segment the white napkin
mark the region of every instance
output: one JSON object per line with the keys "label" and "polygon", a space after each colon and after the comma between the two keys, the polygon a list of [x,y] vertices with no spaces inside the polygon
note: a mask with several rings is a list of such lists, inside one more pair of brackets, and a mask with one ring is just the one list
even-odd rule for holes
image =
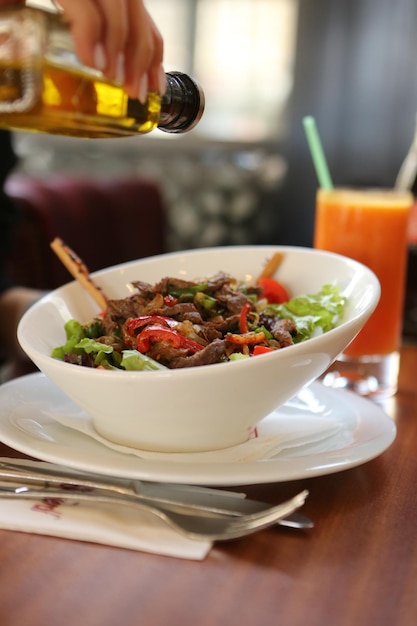
{"label": "white napkin", "polygon": [[[212,544],[208,541],[192,540],[178,533],[162,520],[144,510],[122,505],[118,506],[112,504],[71,501],[65,503],[59,499],[46,498],[39,500],[9,500],[0,498],[0,528],[4,529],[59,537],[107,545],[184,559],[203,560],[209,552]],[[54,467],[49,463],[47,467]]]}

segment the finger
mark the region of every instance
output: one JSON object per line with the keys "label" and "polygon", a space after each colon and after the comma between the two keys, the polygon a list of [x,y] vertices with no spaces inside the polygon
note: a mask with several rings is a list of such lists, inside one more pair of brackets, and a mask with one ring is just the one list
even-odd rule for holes
{"label": "finger", "polygon": [[128,20],[126,0],[98,0],[61,0],[60,4],[69,23],[74,40],[77,54],[82,62],[103,72],[109,79],[124,83],[124,68],[123,51],[126,44],[128,33]]}
{"label": "finger", "polygon": [[74,40],[76,51],[82,63],[100,70],[109,78],[123,84],[129,96],[145,100],[148,88],[164,93],[165,85],[165,77],[162,66],[163,52],[163,39],[141,0],[98,0],[60,0],[60,4],[69,23]]}
{"label": "finger", "polygon": [[129,22],[129,35],[125,53],[126,65],[125,89],[130,96],[144,101],[145,96],[148,89],[160,91],[161,83],[164,87],[164,80],[162,80],[163,40],[159,31],[142,3],[135,0],[128,0],[130,21]]}
{"label": "finger", "polygon": [[60,5],[69,24],[74,41],[77,54],[82,63],[90,67],[95,67],[100,70],[106,69],[107,61],[104,46],[100,47],[102,42],[103,26],[103,18],[100,7],[95,0],[60,0]]}
{"label": "finger", "polygon": [[128,6],[126,0],[118,0],[118,3],[113,0],[96,0],[101,12],[103,21],[102,40],[105,50],[107,64],[104,70],[107,77],[123,84],[125,71],[124,70],[125,60],[124,53],[128,38],[128,34],[129,30],[128,25],[129,18],[128,13]]}
{"label": "finger", "polygon": [[165,91],[165,75],[163,67],[163,40],[161,34],[151,19],[151,31],[153,39],[153,56],[148,70],[149,84],[150,91],[151,90],[159,92],[163,94]]}

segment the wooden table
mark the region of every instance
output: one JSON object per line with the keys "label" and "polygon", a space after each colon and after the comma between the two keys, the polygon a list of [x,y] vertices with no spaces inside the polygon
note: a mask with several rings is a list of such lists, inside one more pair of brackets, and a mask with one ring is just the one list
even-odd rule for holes
{"label": "wooden table", "polygon": [[[303,488],[309,488],[310,495],[303,510],[316,521],[314,531],[302,532],[273,528],[240,541],[215,545],[206,560],[194,562],[66,540],[0,530],[0,626],[118,626],[192,626],[270,626],[414,626],[417,622],[417,347],[407,346],[402,349],[399,393],[385,408],[397,423],[398,435],[392,446],[378,458],[359,467],[327,476],[283,484],[252,486],[247,490],[250,496],[277,502]],[[18,456],[11,449],[2,446],[0,455]]]}

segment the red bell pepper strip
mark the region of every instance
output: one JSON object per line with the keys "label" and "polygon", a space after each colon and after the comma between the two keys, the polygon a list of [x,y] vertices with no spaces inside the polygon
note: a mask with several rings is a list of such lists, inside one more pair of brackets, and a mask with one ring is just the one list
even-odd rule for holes
{"label": "red bell pepper strip", "polygon": [[251,306],[249,302],[246,302],[243,306],[240,314],[239,323],[240,332],[243,334],[248,332],[249,330],[247,317],[250,310],[251,310]]}
{"label": "red bell pepper strip", "polygon": [[165,305],[170,306],[175,306],[178,302],[179,301],[178,298],[170,294],[167,295],[163,298]]}
{"label": "red bell pepper strip", "polygon": [[126,322],[125,326],[128,333],[133,336],[135,330],[147,325],[152,324],[157,324],[161,326],[170,327],[175,327],[178,323],[177,321],[171,318],[163,316],[157,315],[146,315],[130,319]]}
{"label": "red bell pepper strip", "polygon": [[169,328],[155,325],[148,325],[141,331],[137,337],[137,348],[139,352],[144,353],[150,350],[151,342],[166,341],[178,348],[180,345],[180,341],[179,334],[175,331]]}
{"label": "red bell pepper strip", "polygon": [[204,347],[203,345],[188,338],[181,335],[180,334],[181,340],[181,347],[186,348],[187,348],[189,352],[194,353],[199,351],[203,349]]}
{"label": "red bell pepper strip", "polygon": [[266,338],[264,332],[260,331],[260,332],[251,331],[251,332],[240,334],[227,333],[225,337],[226,341],[238,345],[249,345],[256,344],[264,342]]}
{"label": "red bell pepper strip", "polygon": [[269,352],[273,352],[275,350],[274,349],[267,346],[259,345],[259,344],[254,346],[252,354],[254,356],[267,353]]}
{"label": "red bell pepper strip", "polygon": [[164,341],[170,343],[175,348],[184,348],[193,353],[203,349],[204,346],[196,342],[185,337],[176,331],[170,328],[156,325],[148,325],[141,331],[137,337],[137,348],[139,352],[144,353],[150,350],[151,343]]}
{"label": "red bell pepper strip", "polygon": [[267,277],[263,277],[265,278],[261,278],[257,281],[262,290],[261,297],[266,298],[269,303],[279,304],[284,302],[288,302],[289,298],[289,295],[285,287],[280,283],[274,279]]}

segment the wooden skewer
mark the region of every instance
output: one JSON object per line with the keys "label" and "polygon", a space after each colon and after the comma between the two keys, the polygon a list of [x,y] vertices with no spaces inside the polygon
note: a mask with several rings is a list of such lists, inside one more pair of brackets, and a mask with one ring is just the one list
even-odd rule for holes
{"label": "wooden skewer", "polygon": [[[106,310],[108,299],[101,288],[95,283],[91,277],[87,267],[78,255],[68,246],[60,238],[56,237],[50,244],[52,249],[73,277],[78,281],[94,300],[101,310]],[[264,278],[273,276],[283,259],[283,253],[277,251],[266,263],[258,277],[257,280]]]}
{"label": "wooden skewer", "polygon": [[270,259],[268,259],[263,269],[257,279],[257,281],[262,278],[267,278],[272,277],[281,263],[284,257],[284,254],[280,252],[276,252]]}
{"label": "wooden skewer", "polygon": [[52,249],[73,277],[78,281],[94,300],[101,310],[105,310],[107,306],[107,298],[100,287],[94,282],[89,273],[88,269],[84,263],[69,246],[66,245],[61,239],[57,237],[52,241],[50,245]]}

